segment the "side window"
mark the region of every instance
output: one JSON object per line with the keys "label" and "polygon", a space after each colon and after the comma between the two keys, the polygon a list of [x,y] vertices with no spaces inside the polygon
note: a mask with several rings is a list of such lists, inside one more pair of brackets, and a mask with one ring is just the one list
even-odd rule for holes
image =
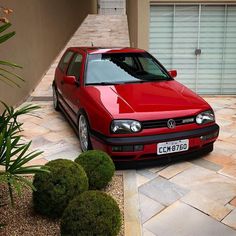
{"label": "side window", "polygon": [[66,69],[71,57],[73,54],[73,52],[72,51],[68,51],[64,56],[59,63],[59,67],[64,73]]}
{"label": "side window", "polygon": [[137,64],[134,60],[134,58],[130,57],[125,57],[124,63],[125,63],[131,67],[136,70],[138,70],[138,68]]}
{"label": "side window", "polygon": [[69,66],[67,73],[67,75],[71,76],[75,76],[77,79],[78,80],[80,75],[82,63],[82,60],[83,58],[81,54],[76,54],[73,58]]}
{"label": "side window", "polygon": [[162,76],[166,78],[168,77],[164,71],[150,58],[145,58],[139,57],[139,60],[142,66],[144,71],[149,73],[150,74],[156,75],[158,76]]}

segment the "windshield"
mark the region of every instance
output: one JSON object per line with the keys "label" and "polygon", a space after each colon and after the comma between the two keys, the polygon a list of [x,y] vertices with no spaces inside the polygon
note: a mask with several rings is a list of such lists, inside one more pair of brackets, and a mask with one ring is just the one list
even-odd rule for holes
{"label": "windshield", "polygon": [[115,53],[111,54],[92,54],[88,56],[87,72],[86,79],[86,85],[105,84],[137,83],[153,81],[157,81],[170,80],[171,78],[162,66],[158,64],[156,60],[147,53]]}

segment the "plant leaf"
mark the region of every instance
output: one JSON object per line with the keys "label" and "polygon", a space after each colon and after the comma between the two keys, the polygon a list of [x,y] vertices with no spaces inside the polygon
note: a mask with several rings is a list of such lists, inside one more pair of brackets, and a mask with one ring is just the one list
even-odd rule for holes
{"label": "plant leaf", "polygon": [[9,74],[13,76],[22,81],[24,81],[24,79],[20,76],[3,68],[0,68],[1,71],[5,71],[4,72]]}
{"label": "plant leaf", "polygon": [[[12,79],[2,73],[0,73],[0,77],[1,76],[7,80],[7,81],[6,81],[2,79],[1,80],[5,82],[10,86],[12,86],[8,81],[9,81],[15,85],[20,88],[20,86]],[[1,71],[1,67],[0,69]]]}
{"label": "plant leaf", "polygon": [[23,68],[23,67],[14,63],[6,61],[1,61],[0,59],[0,65],[9,66],[13,68]]}
{"label": "plant leaf", "polygon": [[6,41],[15,35],[15,34],[14,30],[13,32],[8,33],[0,37],[0,44]]}
{"label": "plant leaf", "polygon": [[33,152],[28,155],[25,157],[19,160],[15,166],[14,167],[15,169],[19,169],[21,167],[25,164],[33,159],[43,153],[42,151],[40,152],[33,151]]}
{"label": "plant leaf", "polygon": [[6,139],[6,155],[5,153],[6,157],[5,159],[6,163],[5,162],[6,171],[9,167],[10,160],[11,154],[11,139],[12,138],[8,137]]}
{"label": "plant leaf", "polygon": [[41,166],[32,166],[34,167],[28,166],[30,167],[22,167],[15,171],[14,174],[33,174],[38,173],[45,172],[49,173],[49,170],[41,168],[38,168]]}
{"label": "plant leaf", "polygon": [[1,26],[0,27],[0,33],[4,31],[11,26],[11,23],[7,23]]}
{"label": "plant leaf", "polygon": [[27,185],[32,189],[34,190],[32,191],[36,191],[36,189],[32,183],[32,182],[25,178],[26,177],[21,176],[17,176],[17,179],[22,182],[26,185]]}

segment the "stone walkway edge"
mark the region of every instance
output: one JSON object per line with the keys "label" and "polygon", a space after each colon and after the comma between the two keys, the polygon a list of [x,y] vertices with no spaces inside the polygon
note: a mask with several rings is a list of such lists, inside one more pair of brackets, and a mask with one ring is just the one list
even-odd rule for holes
{"label": "stone walkway edge", "polygon": [[136,170],[131,170],[127,171],[124,171],[123,174],[124,194],[124,216],[125,236],[140,236],[142,235],[140,218],[139,211],[139,207],[138,190],[136,180]]}

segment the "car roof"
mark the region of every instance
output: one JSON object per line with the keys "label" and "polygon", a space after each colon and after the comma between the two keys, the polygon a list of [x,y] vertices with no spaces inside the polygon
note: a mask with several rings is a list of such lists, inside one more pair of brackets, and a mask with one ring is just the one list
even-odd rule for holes
{"label": "car roof", "polygon": [[110,53],[130,53],[145,52],[145,50],[136,48],[125,47],[121,48],[123,47],[71,47],[67,49],[70,50],[77,51],[79,50],[83,50],[85,53],[90,54]]}

